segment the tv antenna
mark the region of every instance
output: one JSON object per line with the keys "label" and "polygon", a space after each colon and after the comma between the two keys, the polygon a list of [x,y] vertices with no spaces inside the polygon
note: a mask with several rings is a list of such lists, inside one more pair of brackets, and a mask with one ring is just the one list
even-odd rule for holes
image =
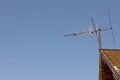
{"label": "tv antenna", "polygon": [[111,19],[109,11],[108,10],[108,14],[110,26],[111,27],[102,29],[100,28],[96,28],[93,17],[91,17],[91,23],[92,21],[93,29],[91,26],[87,32],[77,32],[70,34],[66,34],[64,35],[65,37],[70,36],[79,36],[85,34],[93,35],[94,32],[96,35],[96,36],[100,50],[102,45],[101,42],[101,31],[105,31],[110,30],[112,31],[112,35],[114,43],[115,45],[115,40],[112,26]]}

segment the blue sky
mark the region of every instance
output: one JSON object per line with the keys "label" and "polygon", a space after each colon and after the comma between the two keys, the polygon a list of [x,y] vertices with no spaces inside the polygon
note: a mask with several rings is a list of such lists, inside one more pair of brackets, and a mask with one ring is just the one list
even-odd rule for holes
{"label": "blue sky", "polygon": [[95,34],[94,34],[92,38],[88,35],[77,37],[70,37],[64,38],[64,34],[68,33],[72,33],[78,31],[88,30],[88,27],[92,25],[90,18],[93,15],[95,23],[102,28],[107,28],[110,26],[109,24],[107,12],[108,8],[110,10],[113,27],[115,37],[116,41],[116,45],[113,43],[111,31],[107,31],[102,33],[102,48],[115,48],[120,49],[120,41],[119,43],[120,38],[118,35],[120,34],[119,29],[120,31],[120,9],[119,0],[85,0],[0,0],[0,80],[97,80],[98,78],[99,55],[98,50],[98,45]]}

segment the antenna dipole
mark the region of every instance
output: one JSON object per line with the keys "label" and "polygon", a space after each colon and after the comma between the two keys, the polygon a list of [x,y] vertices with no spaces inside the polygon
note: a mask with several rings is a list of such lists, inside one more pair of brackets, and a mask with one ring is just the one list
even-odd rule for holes
{"label": "antenna dipole", "polygon": [[112,31],[112,35],[114,43],[115,45],[115,39],[113,31],[111,19],[109,9],[108,11],[108,15],[109,19],[110,27]]}

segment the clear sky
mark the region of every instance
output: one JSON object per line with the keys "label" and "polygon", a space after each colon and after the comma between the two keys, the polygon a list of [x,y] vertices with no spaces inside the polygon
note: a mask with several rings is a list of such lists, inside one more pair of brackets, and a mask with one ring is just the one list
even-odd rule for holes
{"label": "clear sky", "polygon": [[102,44],[103,48],[115,48],[120,49],[120,41],[119,43],[120,38],[118,35],[120,34],[119,30],[120,30],[120,0],[0,0],[0,80],[97,80],[98,78],[99,55],[98,50],[98,45],[95,34],[94,34],[92,38],[87,34],[83,36],[77,37],[70,37],[64,38],[64,34],[68,33],[72,33],[78,31],[88,30],[88,27],[92,25],[90,18],[93,15],[95,23],[102,28],[107,28],[110,26],[109,24],[107,12],[108,8],[110,10],[113,27],[115,37],[116,41],[116,45],[113,43],[111,31],[107,31],[102,33]]}

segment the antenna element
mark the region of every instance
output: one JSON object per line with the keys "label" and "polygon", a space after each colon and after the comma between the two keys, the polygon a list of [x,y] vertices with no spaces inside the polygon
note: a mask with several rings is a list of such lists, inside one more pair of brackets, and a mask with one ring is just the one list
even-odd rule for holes
{"label": "antenna element", "polygon": [[108,11],[108,15],[109,19],[110,27],[112,31],[112,35],[114,43],[115,45],[115,39],[113,30],[112,25],[110,14],[109,9]]}

